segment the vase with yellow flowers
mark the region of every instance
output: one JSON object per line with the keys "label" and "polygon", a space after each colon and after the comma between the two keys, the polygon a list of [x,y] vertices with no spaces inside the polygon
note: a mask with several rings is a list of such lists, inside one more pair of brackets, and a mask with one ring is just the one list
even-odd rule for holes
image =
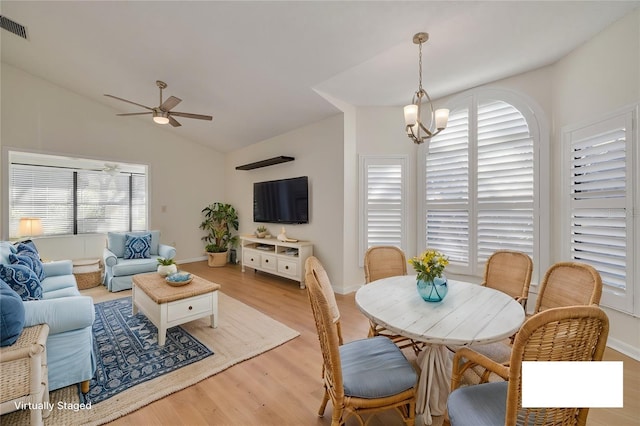
{"label": "vase with yellow flowers", "polygon": [[443,274],[445,268],[449,262],[447,257],[437,250],[429,249],[424,252],[420,255],[412,258],[408,261],[417,272],[417,289],[419,294],[425,301],[432,302],[439,302],[443,300],[446,295],[448,290],[446,277]]}

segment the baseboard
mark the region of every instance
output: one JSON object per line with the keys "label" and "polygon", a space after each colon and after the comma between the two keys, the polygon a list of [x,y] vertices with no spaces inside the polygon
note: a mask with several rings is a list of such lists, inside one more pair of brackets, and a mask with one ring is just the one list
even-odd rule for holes
{"label": "baseboard", "polygon": [[636,361],[640,361],[640,349],[632,346],[615,338],[609,337],[607,340],[607,346],[619,352],[636,360]]}
{"label": "baseboard", "polygon": [[336,289],[334,288],[335,293],[343,295],[351,293],[356,291],[364,284],[355,284],[348,287],[340,289]]}

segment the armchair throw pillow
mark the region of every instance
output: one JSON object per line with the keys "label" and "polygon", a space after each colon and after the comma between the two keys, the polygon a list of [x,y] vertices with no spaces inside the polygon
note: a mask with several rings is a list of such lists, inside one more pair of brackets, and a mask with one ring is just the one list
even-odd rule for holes
{"label": "armchair throw pillow", "polygon": [[43,296],[43,291],[40,281],[34,271],[23,265],[8,265],[0,264],[0,279],[6,282],[14,292],[18,294],[23,301],[32,300],[40,300]]}
{"label": "armchair throw pillow", "polygon": [[23,302],[16,292],[4,281],[0,279],[0,347],[9,346],[15,343],[19,337],[24,327],[25,319],[25,312]]}
{"label": "armchair throw pillow", "polygon": [[126,234],[125,245],[124,259],[141,259],[150,258],[151,234],[137,235],[130,234]]}

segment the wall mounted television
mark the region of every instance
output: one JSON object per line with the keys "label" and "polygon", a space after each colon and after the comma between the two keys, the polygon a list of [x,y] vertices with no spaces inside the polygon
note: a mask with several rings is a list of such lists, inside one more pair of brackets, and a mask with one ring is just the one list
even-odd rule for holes
{"label": "wall mounted television", "polygon": [[254,222],[291,224],[305,224],[309,222],[308,205],[308,176],[301,177],[254,183]]}

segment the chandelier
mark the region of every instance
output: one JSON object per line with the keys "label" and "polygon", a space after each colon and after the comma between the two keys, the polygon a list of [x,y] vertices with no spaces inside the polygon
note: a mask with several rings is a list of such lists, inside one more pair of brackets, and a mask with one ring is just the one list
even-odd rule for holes
{"label": "chandelier", "polygon": [[[429,37],[428,33],[421,32],[414,35],[413,42],[419,45],[419,86],[412,99],[412,103],[404,107],[404,115],[407,135],[415,144],[420,144],[441,132],[445,129],[448,121],[449,113],[449,109],[439,109],[434,112],[433,105],[430,97],[426,91],[422,88],[422,44],[426,42]],[[426,124],[422,118],[422,106],[426,99],[428,110],[428,121]]]}

